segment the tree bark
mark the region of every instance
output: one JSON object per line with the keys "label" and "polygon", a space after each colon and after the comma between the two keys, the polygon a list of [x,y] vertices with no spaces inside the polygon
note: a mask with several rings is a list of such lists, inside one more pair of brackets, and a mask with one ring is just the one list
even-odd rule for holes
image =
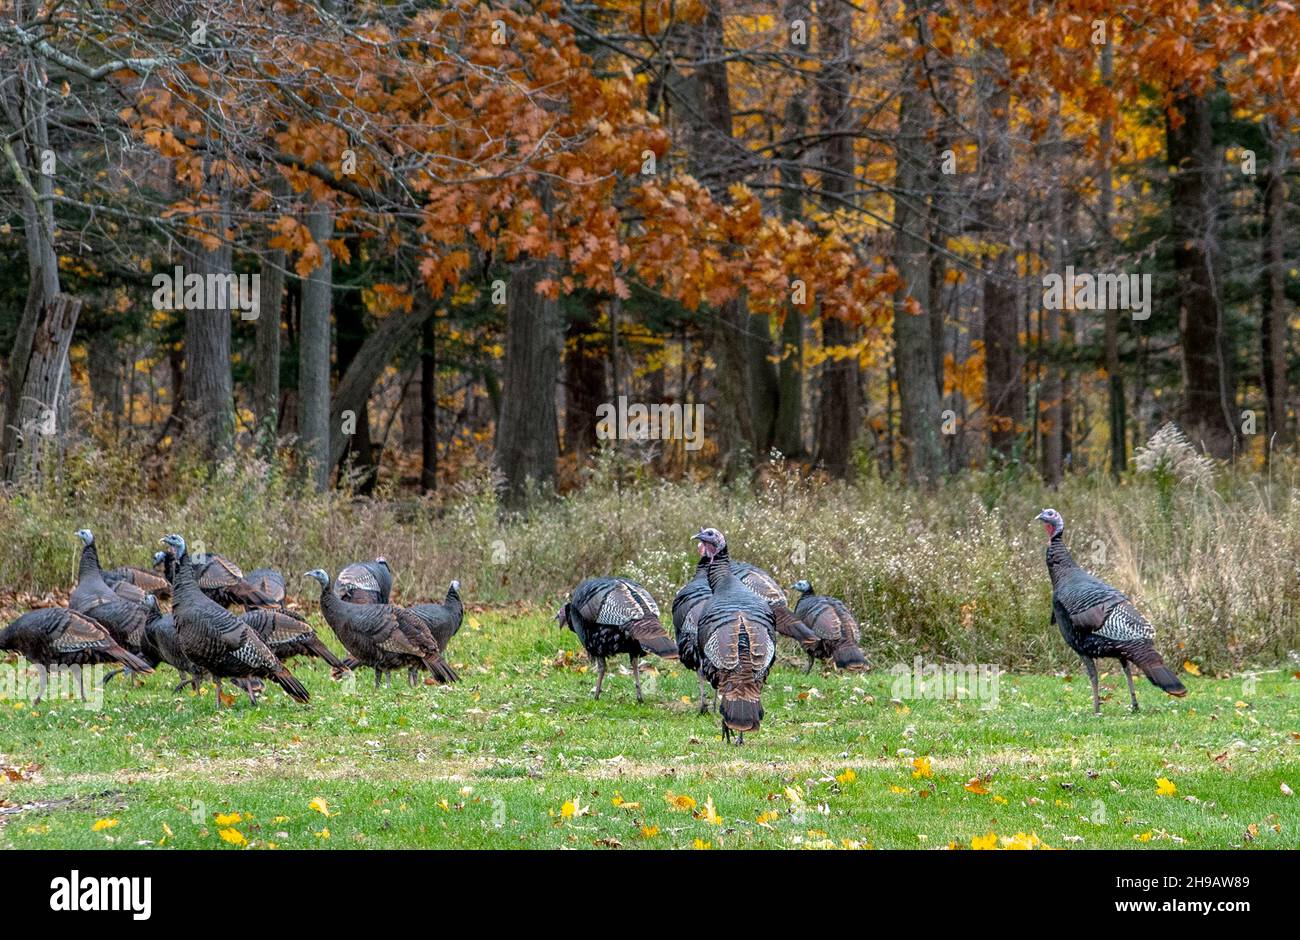
{"label": "tree bark", "polygon": [[425,320],[421,329],[420,385],[421,491],[426,494],[435,492],[437,488],[437,378],[435,349],[436,333],[436,320],[431,313]]}
{"label": "tree bark", "polygon": [[[822,128],[826,136],[822,149],[821,189],[826,194],[825,207],[828,211],[843,211],[845,199],[852,193],[856,166],[852,137],[848,135],[851,125],[849,82],[852,59],[851,6],[836,1],[821,11],[821,63],[824,76],[819,80],[818,99]],[[820,402],[816,425],[816,462],[834,478],[849,478],[853,472],[852,456],[861,426],[860,370],[856,357],[840,355],[825,359],[820,368],[819,382]],[[822,314],[821,319],[823,348],[851,347],[857,339],[857,329],[842,319]]]}
{"label": "tree bark", "polygon": [[[258,319],[255,328],[254,383],[253,405],[260,448],[265,457],[274,452],[279,426],[282,308],[286,278],[286,251],[267,247],[265,251],[260,272],[260,291]],[[272,192],[278,194],[288,187],[278,175],[272,183]]]}
{"label": "tree bark", "polygon": [[[234,405],[230,357],[231,337],[231,311],[227,309],[185,310],[185,392],[182,416],[184,437],[213,466],[231,452],[234,436]],[[224,241],[210,251],[196,241],[187,244],[185,274],[195,273],[207,279],[208,274],[226,275],[231,273],[231,245]],[[223,191],[220,197],[220,218],[214,229],[221,234],[227,229],[229,216],[229,195],[222,181]]]}
{"label": "tree bark", "polygon": [[1270,460],[1274,448],[1288,444],[1293,437],[1287,415],[1289,392],[1287,370],[1287,336],[1290,311],[1286,295],[1286,228],[1287,188],[1285,176],[1289,148],[1286,134],[1270,120],[1267,125],[1270,141],[1270,166],[1263,180],[1263,268],[1261,288],[1261,342],[1262,382],[1266,403],[1266,424],[1270,439],[1264,451]]}
{"label": "tree bark", "polygon": [[1011,229],[1003,215],[1011,169],[1007,135],[1011,105],[1011,90],[1003,80],[1004,59],[992,49],[986,49],[980,57],[979,92],[980,174],[974,208],[982,239],[1003,249],[984,256],[981,301],[983,309],[984,361],[984,390],[989,432],[989,450],[1004,458],[1011,457],[1025,422],[1025,402],[1021,380],[1019,311],[1011,262],[1015,252]]}
{"label": "tree bark", "polygon": [[[1042,312],[1048,349],[1045,374],[1041,389],[1039,416],[1043,429],[1043,441],[1041,471],[1045,482],[1050,486],[1059,485],[1063,475],[1064,433],[1065,411],[1063,407],[1065,388],[1061,367],[1057,361],[1061,347],[1063,311],[1047,309]],[[1064,192],[1059,182],[1054,181],[1050,184],[1049,209],[1052,247],[1053,269],[1064,276],[1066,260],[1065,245]],[[1059,117],[1060,102],[1057,98],[1050,131],[1051,139],[1044,149],[1044,157],[1050,161],[1061,153],[1061,125]]]}
{"label": "tree bark", "polygon": [[[933,156],[927,136],[931,123],[921,61],[909,54],[904,57],[897,138],[895,145],[896,167],[894,208],[895,238],[895,266],[904,284],[895,294],[893,324],[903,439],[905,443],[908,479],[914,482],[935,482],[943,471],[943,458],[939,435],[942,414],[932,356],[929,238],[926,198],[929,159]],[[905,0],[908,16],[915,26],[917,42],[924,48],[928,5],[922,0]]]}
{"label": "tree bark", "polygon": [[585,307],[568,322],[565,359],[565,419],[564,448],[568,452],[583,460],[597,447],[596,424],[596,409],[608,399],[604,358],[605,347],[594,333],[596,311],[590,305]]}
{"label": "tree bark", "polygon": [[323,490],[328,483],[331,468],[335,462],[330,459],[330,385],[331,339],[330,319],[332,295],[332,254],[327,241],[333,236],[333,211],[326,204],[317,204],[307,214],[306,225],[321,253],[320,264],[303,280],[299,356],[299,447],[316,490]]}
{"label": "tree bark", "polygon": [[1172,176],[1170,203],[1183,378],[1185,391],[1182,407],[1183,430],[1194,441],[1216,457],[1231,458],[1238,449],[1229,371],[1230,366],[1217,273],[1217,236],[1214,225],[1217,197],[1215,158],[1209,103],[1205,96],[1182,93],[1175,98],[1174,110],[1182,122],[1166,118],[1167,154]]}
{"label": "tree bark", "polygon": [[555,271],[553,260],[522,257],[514,263],[507,296],[507,331],[501,409],[496,435],[495,464],[502,477],[501,496],[503,506],[512,510],[525,506],[532,492],[550,487],[554,483],[558,453],[558,432],[555,400],[558,366],[562,351],[562,326],[558,301],[536,293],[536,285]]}

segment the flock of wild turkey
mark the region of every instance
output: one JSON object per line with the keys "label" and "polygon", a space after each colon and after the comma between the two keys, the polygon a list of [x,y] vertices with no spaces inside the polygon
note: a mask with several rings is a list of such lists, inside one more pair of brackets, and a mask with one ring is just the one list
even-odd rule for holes
{"label": "flock of wild turkey", "polygon": [[[319,583],[322,615],[349,655],[339,660],[303,616],[287,608],[284,577],[265,567],[246,574],[217,553],[192,558],[181,535],[165,535],[152,570],[132,567],[102,570],[93,533],[83,528],[76,533],[84,544],[69,606],[31,610],[0,631],[0,650],[14,650],[41,668],[37,704],[44,694],[48,667],[116,663],[129,675],[147,674],[166,662],[194,689],[209,675],[215,682],[217,708],[223,706],[223,681],[230,679],[255,705],[267,679],[304,704],[310,694],[284,663],[297,656],[321,658],[336,678],[361,665],[373,669],[376,686],[403,667],[412,686],[425,670],[437,684],[459,679],[445,657],[448,645],[462,625],[464,609],[457,581],[452,581],[443,603],[404,607],[390,603],[393,575],[384,557],[348,565],[333,582],[322,568],[305,574]],[[700,713],[709,711],[709,686],[715,691],[724,740],[742,742],[764,717],[760,694],[775,660],[778,633],[797,642],[807,657],[807,672],[819,658],[851,672],[866,669],[858,623],[841,600],[817,594],[806,579],[791,586],[800,595],[792,610],[779,583],[762,568],[730,559],[726,538],[708,526],[693,536],[700,554],[693,578],[676,594],[671,608],[675,637],[669,638],[652,595],[627,578],[601,577],[581,581],[554,619],[576,634],[596,668],[595,698],[601,695],[609,655],[629,655],[638,702],[642,701],[639,660],[650,653],[676,660],[699,675]],[[1187,691],[1153,647],[1155,631],[1121,592],[1080,568],[1063,542],[1064,523],[1059,513],[1049,508],[1038,515],[1049,537],[1046,559],[1052,586],[1052,621],[1082,659],[1092,684],[1094,712],[1101,712],[1096,658],[1116,658],[1126,674],[1133,710],[1138,708],[1130,666],[1137,666],[1160,689],[1179,697]],[[171,613],[161,611],[159,599],[171,601]]]}

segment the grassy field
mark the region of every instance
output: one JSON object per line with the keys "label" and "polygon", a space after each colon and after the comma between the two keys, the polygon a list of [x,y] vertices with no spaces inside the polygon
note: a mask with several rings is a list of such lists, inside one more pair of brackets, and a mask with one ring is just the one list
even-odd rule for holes
{"label": "grassy field", "polygon": [[400,847],[905,848],[1041,845],[1053,848],[1300,847],[1300,801],[1283,788],[1300,788],[1300,685],[1291,668],[1233,678],[1185,677],[1192,693],[1179,702],[1142,683],[1140,715],[1129,713],[1122,673],[1110,672],[1102,718],[1092,716],[1087,680],[1081,675],[1002,675],[995,688],[966,683],[980,698],[915,697],[884,662],[865,675],[803,674],[788,649],[767,684],[764,727],[739,749],[722,744],[716,718],[694,713],[695,676],[659,661],[642,706],[635,702],[630,674],[612,670],[600,702],[591,700],[593,677],[573,634],[556,628],[546,612],[477,612],[453,643],[450,654],[464,681],[449,688],[375,688],[369,671],[350,682],[331,682],[324,667],[299,661],[296,671],[314,694],[310,707],[297,706],[273,686],[256,710],[244,700],[217,714],[211,692],[171,694],[174,676],[166,666],[138,688],[110,682],[99,710],[71,701],[0,701],[0,848],[396,848]]}

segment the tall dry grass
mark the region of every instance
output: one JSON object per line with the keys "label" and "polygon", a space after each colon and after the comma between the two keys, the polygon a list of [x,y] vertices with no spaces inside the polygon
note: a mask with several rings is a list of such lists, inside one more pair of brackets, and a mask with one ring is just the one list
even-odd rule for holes
{"label": "tall dry grass", "polygon": [[460,578],[469,601],[553,606],[583,576],[618,573],[643,581],[666,609],[695,564],[690,535],[707,523],[727,533],[733,556],[768,567],[785,585],[807,576],[819,591],[840,596],[855,610],[864,626],[864,647],[879,661],[909,660],[914,655],[1046,669],[1075,661],[1049,621],[1049,588],[1043,561],[1043,532],[1032,519],[1045,504],[1059,508],[1067,522],[1067,539],[1082,564],[1128,592],[1156,625],[1166,657],[1224,669],[1278,664],[1300,646],[1300,467],[1275,465],[1269,478],[1220,468],[1209,482],[1073,479],[1052,493],[1029,475],[972,473],[928,493],[873,479],[850,485],[807,480],[795,467],[776,463],[742,486],[656,481],[612,455],[597,459],[584,489],[514,517],[501,518],[488,480],[428,499],[357,499],[346,493],[313,494],[273,465],[249,458],[231,461],[214,476],[184,468],[164,487],[146,491],[136,461],[88,450],[70,456],[59,481],[0,496],[0,587],[46,592],[73,584],[78,546],[71,532],[85,525],[97,531],[105,564],[147,564],[162,534],[175,530],[249,568],[267,564],[281,569],[310,606],[313,597],[300,573],[384,553],[396,572],[395,596],[404,603],[440,597],[450,579]]}

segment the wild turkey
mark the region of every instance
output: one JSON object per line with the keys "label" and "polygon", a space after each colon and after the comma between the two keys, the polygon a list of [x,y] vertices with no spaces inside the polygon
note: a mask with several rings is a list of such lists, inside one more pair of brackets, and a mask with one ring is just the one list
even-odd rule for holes
{"label": "wild turkey", "polygon": [[693,578],[679,590],[673,601],[672,612],[676,642],[680,661],[687,668],[696,672],[699,685],[700,700],[699,711],[702,715],[709,710],[708,684],[700,671],[700,652],[698,646],[697,616],[701,606],[713,596],[706,576],[710,559],[703,543],[699,544],[700,555]]}
{"label": "wild turkey", "polygon": [[[202,562],[191,560],[191,572],[198,588],[206,596],[226,609],[237,604],[246,610],[282,606],[273,597],[264,593],[246,578],[240,568],[230,560],[216,553],[205,553]],[[175,587],[179,564],[173,554],[167,552],[162,561],[165,579]]]}
{"label": "wild turkey", "polygon": [[808,650],[808,663],[804,673],[810,672],[814,659],[832,659],[837,667],[849,671],[863,671],[867,664],[860,648],[860,630],[855,618],[844,603],[833,597],[815,594],[812,584],[806,580],[799,580],[791,587],[801,595],[796,604],[795,613],[805,625],[817,635],[819,642],[814,648]]}
{"label": "wild turkey", "polygon": [[[222,706],[222,682],[224,678],[261,677],[276,682],[296,701],[307,703],[310,697],[307,690],[280,661],[248,624],[240,620],[200,590],[187,551],[185,540],[178,534],[164,536],[162,541],[173,548],[176,555],[173,614],[182,650],[193,663],[214,677],[217,688],[217,708]],[[246,688],[251,702],[256,706],[256,695]]]}
{"label": "wild turkey", "polygon": [[1136,609],[1126,595],[1083,570],[1077,563],[1063,541],[1064,520],[1056,510],[1047,508],[1035,518],[1043,522],[1049,537],[1046,562],[1053,589],[1051,622],[1057,624],[1066,642],[1080,655],[1091,682],[1095,715],[1101,711],[1096,658],[1114,658],[1119,661],[1127,679],[1133,711],[1139,710],[1130,665],[1137,665],[1157,687],[1176,697],[1186,696],[1187,690],[1154,649],[1155,629]]}
{"label": "wild turkey", "polygon": [[415,605],[408,609],[423,620],[444,654],[450,641],[462,626],[464,611],[460,590],[460,581],[452,580],[443,603]]}
{"label": "wild turkey", "polygon": [[[30,662],[40,666],[38,693],[34,703],[38,706],[47,688],[47,673],[50,666],[79,666],[116,661],[134,672],[146,674],[153,671],[149,663],[122,647],[105,628],[89,617],[67,608],[55,607],[34,610],[22,615],[0,632],[0,650],[17,651]],[[78,668],[77,677],[81,698],[85,701],[84,676]]]}
{"label": "wild turkey", "polygon": [[[170,598],[170,585],[164,576],[156,572],[129,566],[125,566],[102,572],[103,580],[121,596],[144,603],[143,597],[151,594],[163,599]],[[161,561],[165,553],[159,552],[154,555],[155,564]],[[128,588],[134,588],[140,592],[138,597]]]}
{"label": "wild turkey", "polygon": [[389,604],[392,586],[392,572],[384,556],[377,556],[373,561],[357,562],[343,568],[335,580],[337,595],[344,601],[356,604]]}
{"label": "wild turkey", "polygon": [[640,584],[625,578],[602,577],[584,580],[573,591],[570,599],[556,614],[556,622],[573,630],[597,668],[597,681],[593,692],[596,699],[600,697],[606,672],[606,658],[623,652],[630,656],[637,701],[643,702],[639,669],[639,659],[651,652],[668,659],[678,659],[678,649],[662,626],[658,607],[651,595]]}
{"label": "wild turkey", "polygon": [[306,620],[291,612],[271,609],[253,609],[238,618],[249,625],[283,663],[296,656],[304,656],[322,659],[333,668],[342,671],[348,668],[324,643]]}
{"label": "wild turkey", "polygon": [[374,669],[377,689],[384,674],[400,668],[417,669],[424,666],[437,683],[454,682],[459,678],[443,658],[437,642],[422,619],[407,609],[384,603],[357,604],[339,599],[330,588],[329,574],[320,568],[306,573],[321,585],[320,603],[325,619],[350,654],[348,661]]}
{"label": "wild turkey", "polygon": [[144,631],[147,611],[143,604],[123,598],[105,582],[99,560],[95,536],[89,529],[81,529],[75,533],[84,545],[80,558],[77,583],[69,597],[69,608],[90,617],[105,628],[117,643],[128,651],[138,652]]}
{"label": "wild turkey", "polygon": [[744,732],[758,730],[763,715],[761,691],[775,658],[776,631],[772,606],[760,599],[733,573],[724,536],[716,528],[704,528],[693,537],[701,542],[709,561],[707,576],[712,595],[699,609],[697,615],[697,645],[700,652],[700,673],[716,690],[724,740],[731,741],[733,732],[738,734],[737,743],[743,744]]}
{"label": "wild turkey", "polygon": [[179,639],[173,614],[162,614],[157,599],[152,595],[148,595],[146,603],[148,610],[144,641],[141,650],[141,657],[155,667],[164,662],[176,669],[182,680],[172,691],[178,691],[186,685],[198,690],[203,671],[186,656]]}
{"label": "wild turkey", "polygon": [[774,577],[766,571],[746,562],[732,561],[730,565],[732,573],[740,583],[771,607],[776,631],[799,642],[806,652],[814,649],[819,643],[818,637],[790,610],[785,593]]}
{"label": "wild turkey", "polygon": [[247,573],[244,577],[245,582],[270,603],[262,606],[273,606],[284,610],[287,598],[285,577],[278,571],[270,568],[259,568]]}

